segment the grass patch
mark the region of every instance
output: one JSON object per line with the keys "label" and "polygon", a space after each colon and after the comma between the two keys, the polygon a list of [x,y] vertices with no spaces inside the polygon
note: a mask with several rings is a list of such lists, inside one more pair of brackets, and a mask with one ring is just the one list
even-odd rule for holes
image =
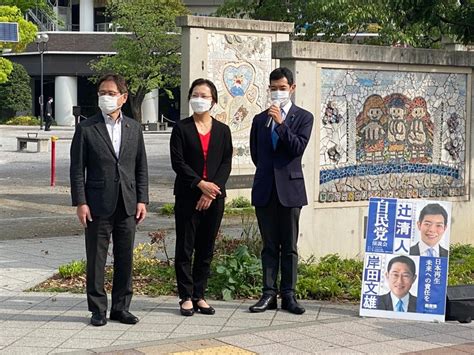
{"label": "grass patch", "polygon": [[[238,238],[232,238],[219,234],[216,240],[215,254],[211,269],[208,291],[209,298],[229,300],[236,298],[255,298],[260,296],[262,275],[261,261],[259,255],[261,249],[260,238],[257,227],[250,227],[255,220],[243,220],[242,235]],[[305,261],[300,261],[298,268],[298,280],[296,288],[297,298],[308,299],[359,302],[360,298],[363,262],[357,259],[343,258],[336,254],[330,254],[319,259],[311,258]],[[149,232],[150,242],[137,245],[134,251],[133,282],[134,294],[153,296],[168,295],[176,295],[176,283],[173,259],[168,257],[166,231]],[[30,290],[35,291],[85,293],[85,261],[81,260],[62,265],[56,275]],[[449,285],[474,284],[474,247],[470,245],[451,244],[449,268]],[[111,292],[113,270],[111,266],[106,267],[106,291]]]}

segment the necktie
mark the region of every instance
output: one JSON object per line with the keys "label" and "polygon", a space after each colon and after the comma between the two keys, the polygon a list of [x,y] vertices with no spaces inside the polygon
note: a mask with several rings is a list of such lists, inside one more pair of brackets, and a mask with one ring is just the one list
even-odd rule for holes
{"label": "necktie", "polygon": [[428,248],[427,251],[427,255],[431,257],[432,257],[436,254],[434,254],[434,249],[432,248]]}
{"label": "necktie", "polygon": [[403,304],[402,300],[399,300],[396,305],[396,311],[399,312],[404,312],[403,305]]}
{"label": "necktie", "polygon": [[[277,145],[279,137],[276,131],[275,130],[276,126],[275,122],[272,126],[272,130],[271,134],[273,149],[276,150]],[[285,113],[282,108],[281,111],[281,116],[284,120],[285,116]]]}

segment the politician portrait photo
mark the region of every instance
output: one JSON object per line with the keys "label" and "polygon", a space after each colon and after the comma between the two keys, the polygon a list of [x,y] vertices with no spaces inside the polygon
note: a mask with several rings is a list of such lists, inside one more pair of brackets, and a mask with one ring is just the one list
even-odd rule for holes
{"label": "politician portrait photo", "polygon": [[382,310],[398,312],[416,312],[417,295],[417,279],[416,264],[412,257],[402,255],[391,258],[388,262],[385,274],[384,274],[386,283],[388,286],[389,292],[378,296],[377,309]]}
{"label": "politician portrait photo", "polygon": [[410,248],[409,254],[414,255],[434,257],[448,257],[449,241],[449,229],[448,227],[450,219],[450,209],[438,202],[431,202],[423,206],[417,205],[417,210],[420,211],[417,215],[417,219],[416,224],[417,228],[414,235],[414,239]]}

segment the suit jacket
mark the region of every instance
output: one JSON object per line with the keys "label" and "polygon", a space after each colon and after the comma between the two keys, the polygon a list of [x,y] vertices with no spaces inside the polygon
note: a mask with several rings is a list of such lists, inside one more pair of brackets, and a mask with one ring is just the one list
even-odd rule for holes
{"label": "suit jacket", "polygon": [[92,215],[106,217],[112,215],[116,209],[120,188],[122,192],[126,213],[131,216],[136,213],[136,206],[137,202],[148,203],[148,174],[147,161],[143,136],[141,126],[138,122],[123,115],[121,123],[122,132],[119,158],[117,158],[101,112],[95,115],[83,121],[77,126],[72,142],[70,152],[71,159],[70,174],[72,205],[88,204]]}
{"label": "suit jacket", "polygon": [[[392,302],[392,299],[389,291],[389,293],[379,296],[378,299],[377,309],[382,310],[392,311],[394,310]],[[413,296],[414,295],[409,294],[409,300],[408,305],[407,312],[416,312],[417,297]]]}
{"label": "suit jacket", "polygon": [[[175,196],[190,198],[195,199],[199,199],[203,192],[196,185],[203,179],[204,163],[204,156],[198,131],[195,124],[192,116],[177,122],[173,129],[170,140],[170,150],[172,167],[176,174],[174,189]],[[233,148],[230,129],[227,125],[213,118],[210,138],[207,156],[207,177],[206,181],[212,182],[219,186],[222,194],[217,197],[223,199],[226,195],[225,185],[231,173]]]}
{"label": "suit jacket", "polygon": [[[412,255],[420,255],[420,253],[419,242],[410,248],[410,250],[409,254]],[[439,253],[440,257],[448,257],[449,252],[448,251],[448,250],[444,248],[439,245]]]}
{"label": "suit jacket", "polygon": [[301,162],[304,151],[310,138],[313,122],[313,114],[297,106],[293,103],[284,122],[275,128],[279,138],[275,151],[273,148],[271,134],[272,127],[265,127],[268,120],[268,109],[254,117],[250,135],[250,149],[252,160],[256,167],[252,191],[252,205],[259,207],[266,206],[270,198],[274,182],[276,186],[276,190],[281,204],[286,207],[300,207],[307,204],[307,199]]}

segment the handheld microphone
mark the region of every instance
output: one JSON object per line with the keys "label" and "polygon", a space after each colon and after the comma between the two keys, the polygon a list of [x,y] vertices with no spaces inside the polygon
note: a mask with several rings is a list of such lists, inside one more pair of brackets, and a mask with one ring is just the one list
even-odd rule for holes
{"label": "handheld microphone", "polygon": [[[268,120],[266,124],[267,129],[269,126],[270,128],[273,118],[270,116],[268,116]],[[280,101],[275,100],[271,102],[272,107],[273,105],[279,107],[280,107]]]}

